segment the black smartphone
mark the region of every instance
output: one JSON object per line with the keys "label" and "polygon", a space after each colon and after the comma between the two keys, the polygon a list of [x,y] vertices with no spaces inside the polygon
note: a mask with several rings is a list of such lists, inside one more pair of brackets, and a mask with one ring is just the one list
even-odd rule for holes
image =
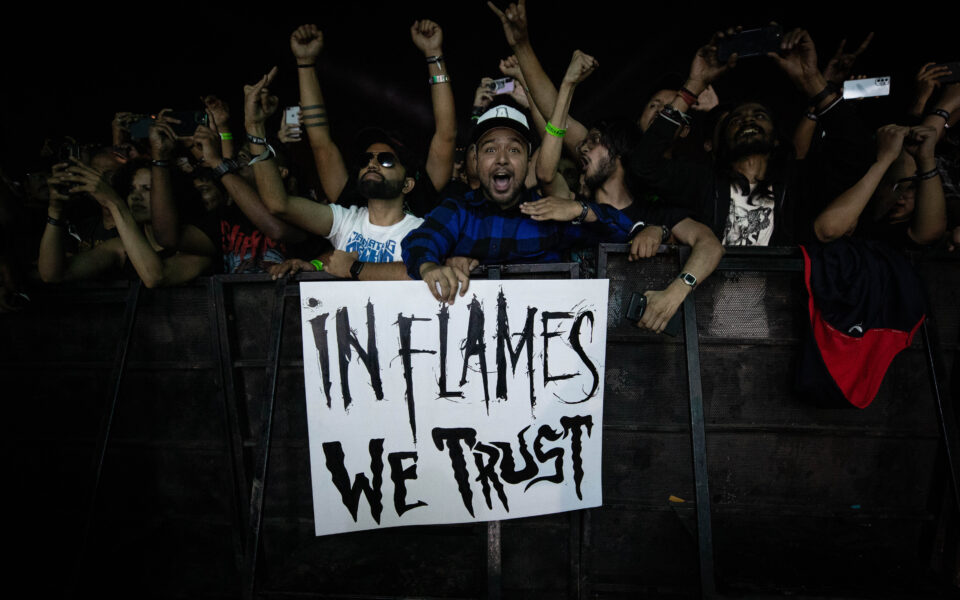
{"label": "black smartphone", "polygon": [[[638,323],[642,317],[647,305],[647,298],[644,294],[633,292],[626,312],[624,318],[633,322]],[[674,338],[681,333],[683,324],[682,321],[682,313],[679,309],[669,321],[662,333]]]}
{"label": "black smartphone", "polygon": [[783,34],[782,28],[778,25],[769,25],[763,27],[745,30],[721,39],[717,45],[717,58],[720,63],[726,63],[732,54],[737,54],[739,58],[764,55],[770,52],[775,52],[779,49]]}
{"label": "black smartphone", "polygon": [[[188,136],[193,135],[198,125],[208,125],[208,117],[205,111],[200,110],[198,111],[171,111],[165,115],[180,121],[179,123],[171,123],[171,127],[177,136]],[[149,131],[150,127],[157,117],[157,114],[151,114],[136,121],[131,124],[129,130],[132,139],[145,139],[149,137]]]}

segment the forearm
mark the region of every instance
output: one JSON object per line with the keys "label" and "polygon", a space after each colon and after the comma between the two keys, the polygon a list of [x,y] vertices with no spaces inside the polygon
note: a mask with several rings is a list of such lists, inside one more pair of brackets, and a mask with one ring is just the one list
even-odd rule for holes
{"label": "forearm", "polygon": [[[536,164],[536,173],[538,182],[543,185],[549,185],[557,175],[557,169],[562,152],[563,138],[547,133],[543,138]],[[576,84],[571,82],[564,81],[561,85],[550,119],[551,126],[562,130],[566,129],[567,120],[569,109]]]}
{"label": "forearm", "polygon": [[[935,243],[942,237],[946,229],[947,216],[945,200],[941,178],[937,175],[931,178],[921,180],[918,185],[916,200],[916,205],[908,235],[916,242],[923,245],[927,245]],[[925,173],[937,168],[935,158],[917,159],[917,173]]]}
{"label": "forearm", "polygon": [[236,158],[236,147],[233,134],[228,123],[217,123],[217,128],[219,132],[219,136],[221,141],[221,152],[223,158]]}
{"label": "forearm", "polygon": [[[151,184],[151,224],[158,243],[164,247],[173,248],[179,247],[179,235],[181,230],[178,207],[173,197],[173,191],[171,167],[163,167],[154,165],[151,170],[152,175]],[[171,163],[173,159],[164,159]]]}
{"label": "forearm", "polygon": [[[696,277],[698,282],[701,283],[714,272],[725,252],[723,246],[712,232],[705,228],[705,234],[700,236],[693,244],[691,250],[691,255],[683,267],[683,271],[691,274]],[[690,290],[689,286],[679,281],[677,283]]]}
{"label": "forearm", "polygon": [[[63,280],[66,263],[65,249],[63,242],[64,227],[52,225],[48,223],[45,227],[41,239],[37,266],[42,281],[50,283],[59,282]],[[63,220],[63,211],[50,207],[47,213],[49,217],[58,220]]]}
{"label": "forearm", "polygon": [[298,68],[300,95],[300,102],[302,110],[303,127],[306,131],[325,196],[335,202],[347,183],[347,170],[342,157],[330,134],[329,120],[326,110],[325,103],[315,68]]}
{"label": "forearm", "polygon": [[807,156],[815,134],[817,125],[811,118],[803,117],[798,124],[794,132],[793,141],[796,157],[799,161]]}
{"label": "forearm", "polygon": [[[426,171],[435,189],[439,191],[448,183],[452,175],[457,131],[455,108],[451,81],[432,83],[430,86],[435,125],[435,131],[431,141],[426,167]],[[448,76],[445,60],[428,63],[429,77],[437,77]]]}
{"label": "forearm", "polygon": [[[273,240],[291,242],[302,240],[304,236],[302,231],[273,215],[266,207],[255,189],[241,175],[234,173],[229,173],[220,180],[224,187],[240,209],[260,231]],[[256,177],[256,169],[259,163],[254,165],[255,175]],[[274,161],[260,161],[272,163]]]}
{"label": "forearm", "polygon": [[531,105],[535,105],[542,115],[552,115],[557,97],[558,91],[543,68],[530,43],[527,40],[513,47],[531,101]]}
{"label": "forearm", "polygon": [[129,209],[121,202],[110,204],[110,211],[115,223],[118,234],[130,263],[134,268],[147,287],[156,287],[162,284],[164,272],[162,260],[145,236],[139,225],[135,222]]}
{"label": "forearm", "polygon": [[844,192],[831,202],[820,214],[814,222],[814,231],[818,239],[824,243],[841,237],[855,228],[862,212],[873,195],[884,174],[891,164],[889,161],[879,161],[870,166],[867,172],[855,185]]}
{"label": "forearm", "polygon": [[360,281],[383,281],[406,280],[412,280],[408,274],[405,263],[399,262],[379,263],[366,263],[358,276]]}

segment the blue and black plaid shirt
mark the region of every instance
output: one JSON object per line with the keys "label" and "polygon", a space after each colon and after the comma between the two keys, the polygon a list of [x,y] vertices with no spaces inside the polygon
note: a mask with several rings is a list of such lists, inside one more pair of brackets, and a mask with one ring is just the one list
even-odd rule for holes
{"label": "blue and black plaid shirt", "polygon": [[[477,258],[482,264],[501,264],[523,262],[556,262],[561,260],[561,252],[571,247],[608,242],[623,242],[627,240],[633,223],[625,214],[608,205],[588,204],[597,217],[597,221],[580,225],[565,222],[533,220],[519,212],[519,203],[505,211],[485,199],[479,189],[467,193],[461,198],[447,198],[426,216],[421,226],[408,234],[402,241],[402,257],[411,278],[420,280],[420,266],[427,262],[442,264],[447,257],[458,256]],[[527,192],[527,201],[540,200],[535,192]]]}

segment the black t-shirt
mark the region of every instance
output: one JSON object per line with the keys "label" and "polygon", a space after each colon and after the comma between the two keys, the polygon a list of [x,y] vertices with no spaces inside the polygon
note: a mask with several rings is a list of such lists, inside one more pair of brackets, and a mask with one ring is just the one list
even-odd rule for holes
{"label": "black t-shirt", "polygon": [[268,238],[251,222],[236,204],[228,204],[206,214],[199,226],[215,245],[219,245],[223,263],[214,266],[215,272],[232,274],[245,273],[263,273],[270,264],[284,262],[286,255],[286,249],[283,243]]}

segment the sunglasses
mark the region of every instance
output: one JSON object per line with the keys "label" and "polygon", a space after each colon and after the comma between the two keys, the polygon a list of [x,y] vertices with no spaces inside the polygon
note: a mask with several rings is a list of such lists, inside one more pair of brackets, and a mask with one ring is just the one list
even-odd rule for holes
{"label": "sunglasses", "polygon": [[360,155],[360,164],[364,165],[369,163],[371,159],[376,159],[382,168],[393,168],[398,162],[398,157],[392,152],[381,152],[377,153],[371,152],[365,152]]}

